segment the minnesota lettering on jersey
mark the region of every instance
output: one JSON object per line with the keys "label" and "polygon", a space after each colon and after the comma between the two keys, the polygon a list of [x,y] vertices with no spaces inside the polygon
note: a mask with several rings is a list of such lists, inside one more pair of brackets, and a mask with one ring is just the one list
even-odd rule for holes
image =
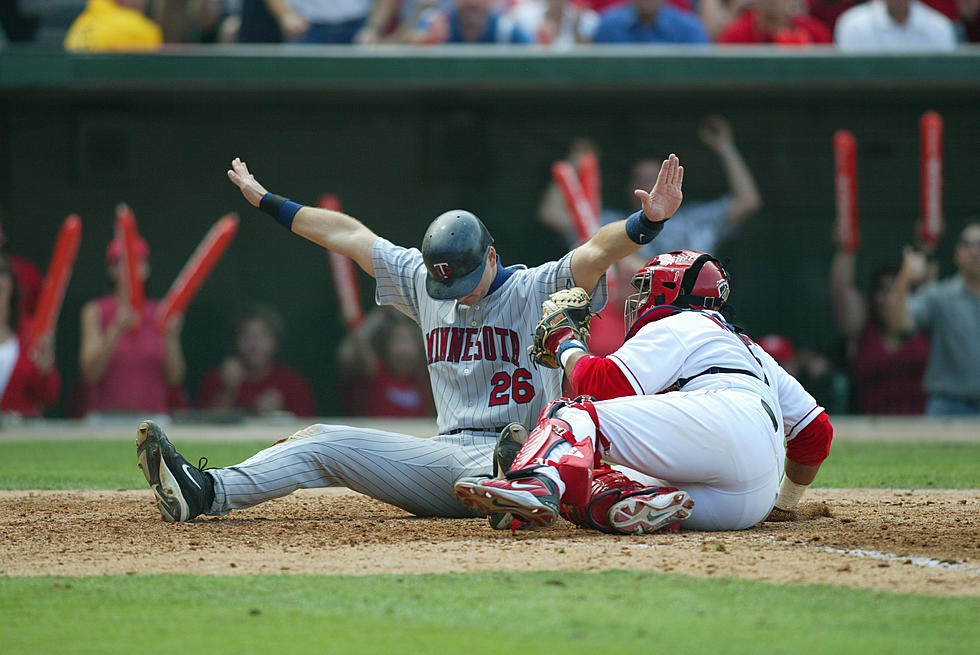
{"label": "minnesota lettering on jersey", "polygon": [[483,360],[509,362],[519,366],[521,351],[518,335],[515,331],[507,328],[488,326],[467,328],[457,327],[442,327],[433,329],[426,335],[427,355],[427,364],[444,361],[453,362]]}

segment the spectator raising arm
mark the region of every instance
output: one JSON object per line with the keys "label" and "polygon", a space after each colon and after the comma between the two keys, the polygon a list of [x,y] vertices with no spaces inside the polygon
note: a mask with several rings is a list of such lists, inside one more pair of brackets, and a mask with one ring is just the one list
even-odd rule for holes
{"label": "spectator raising arm", "polygon": [[886,308],[886,322],[891,330],[905,334],[911,332],[915,326],[913,316],[908,307],[908,299],[910,291],[916,280],[921,280],[927,275],[928,263],[925,255],[909,246],[905,246],[903,253],[903,261],[900,269],[888,294]]}
{"label": "spectator raising arm", "polygon": [[722,116],[714,115],[705,117],[699,128],[699,136],[704,143],[715,152],[721,162],[732,197],[728,218],[729,222],[733,227],[739,225],[762,207],[762,199],[754,178],[736,145],[730,123]]}
{"label": "spectator raising arm", "polygon": [[837,330],[847,345],[848,354],[851,355],[867,319],[867,309],[866,304],[855,284],[856,254],[838,248],[831,263],[830,274],[830,294]]}

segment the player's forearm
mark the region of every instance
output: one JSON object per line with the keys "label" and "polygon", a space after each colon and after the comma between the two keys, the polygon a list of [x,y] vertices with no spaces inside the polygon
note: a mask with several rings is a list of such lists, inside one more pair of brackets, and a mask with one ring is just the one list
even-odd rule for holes
{"label": "player's forearm", "polygon": [[821,464],[811,465],[806,465],[787,459],[783,477],[780,484],[777,497],[774,506],[774,510],[792,513],[796,508],[809,485],[814,479]]}
{"label": "player's forearm", "polygon": [[821,465],[804,465],[787,458],[785,468],[785,476],[797,484],[805,486],[811,484],[814,480]]}
{"label": "player's forearm", "polygon": [[821,412],[798,432],[787,444],[786,460],[783,478],[780,485],[775,507],[783,511],[793,511],[811,482],[812,483],[821,465],[829,455],[833,436],[833,427],[826,412]]}
{"label": "player's forearm", "polygon": [[609,267],[625,257],[635,253],[641,245],[631,240],[626,231],[626,221],[618,221],[601,227],[591,239],[574,251],[571,264],[573,279],[576,285],[584,288],[591,293],[597,282]]}
{"label": "player's forearm", "polygon": [[909,274],[903,266],[897,275],[886,297],[885,308],[885,318],[888,325],[891,330],[904,333],[910,332],[914,326],[912,316],[908,309],[908,298],[911,281]]}
{"label": "player's forearm", "polygon": [[165,379],[168,385],[178,385],[182,383],[186,374],[186,361],[183,355],[179,341],[179,337],[168,337],[166,347],[166,356],[164,364],[164,373]]}
{"label": "player's forearm", "polygon": [[563,236],[573,233],[572,220],[558,186],[552,183],[547,187],[539,204],[538,213],[539,220],[548,227]]}
{"label": "player's forearm", "polygon": [[855,254],[838,251],[832,261],[830,273],[831,299],[838,330],[843,337],[850,340],[857,338],[865,322],[865,312],[864,305],[854,283],[855,273]]}
{"label": "player's forearm", "polygon": [[290,227],[293,232],[318,244],[327,249],[349,257],[355,261],[370,275],[374,275],[372,251],[377,235],[358,220],[344,213],[325,209],[304,206],[296,214]]}
{"label": "player's forearm", "polygon": [[729,214],[729,220],[734,223],[739,223],[753,213],[759,210],[762,205],[762,199],[753,175],[737,148],[732,144],[720,150],[719,155],[733,199]]}
{"label": "player's forearm", "polygon": [[583,357],[588,356],[588,352],[580,350],[573,350],[568,352],[562,360],[562,364],[565,374],[570,381],[576,364]]}
{"label": "player's forearm", "polygon": [[87,307],[83,323],[79,361],[82,378],[87,384],[93,384],[101,380],[106,370],[119,337],[122,331],[116,323],[110,326],[108,333],[102,334],[100,328],[90,323],[98,320],[95,315],[89,316]]}

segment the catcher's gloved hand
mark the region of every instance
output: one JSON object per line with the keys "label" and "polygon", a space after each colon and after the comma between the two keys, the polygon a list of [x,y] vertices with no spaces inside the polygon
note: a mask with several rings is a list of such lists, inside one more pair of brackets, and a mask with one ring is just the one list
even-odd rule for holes
{"label": "catcher's gloved hand", "polygon": [[529,356],[535,363],[551,368],[559,368],[559,363],[555,355],[559,346],[572,338],[585,343],[588,337],[591,315],[589,294],[579,286],[552,293],[542,305],[543,315],[535,329],[533,345],[529,349]]}
{"label": "catcher's gloved hand", "polygon": [[769,515],[763,521],[768,522],[796,521],[797,517],[795,510],[784,510],[774,506]]}

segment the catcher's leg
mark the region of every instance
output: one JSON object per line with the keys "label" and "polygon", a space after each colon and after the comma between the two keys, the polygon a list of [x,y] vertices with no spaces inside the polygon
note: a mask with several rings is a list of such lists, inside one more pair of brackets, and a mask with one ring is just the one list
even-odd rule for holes
{"label": "catcher's leg", "polygon": [[[580,402],[563,400],[561,405],[550,409],[583,407],[565,420],[553,417],[557,411],[546,411],[509,468],[505,479],[469,478],[458,481],[455,486],[455,493],[467,506],[485,514],[511,513],[515,518],[533,527],[543,527],[551,524],[558,516],[560,498],[567,496],[581,504],[588,496],[588,490],[595,461],[593,441],[597,432],[586,405]],[[584,439],[577,439],[572,428],[572,423],[579,424],[581,432],[588,433]],[[490,520],[493,527],[507,527],[500,522]]]}
{"label": "catcher's leg", "polygon": [[594,473],[591,491],[587,504],[577,506],[562,502],[561,511],[562,517],[577,525],[610,533],[648,534],[653,532],[678,530],[680,521],[689,517],[695,503],[687,493],[674,487],[646,486],[628,478],[620,471],[603,467]]}
{"label": "catcher's leg", "polygon": [[603,430],[610,444],[603,454],[606,460],[646,474],[665,486],[681,486],[695,503],[691,517],[684,522],[684,528],[699,530],[736,530],[748,527],[765,518],[774,502],[783,461],[782,436],[775,430],[757,395],[733,389],[713,391],[675,392],[653,396],[616,398],[595,404]]}
{"label": "catcher's leg", "polygon": [[420,516],[470,517],[479,515],[458,501],[452,491],[454,482],[461,477],[477,475],[489,471],[495,435],[448,435],[425,439],[411,436],[345,426],[313,425],[298,433],[297,437],[263,450],[239,465],[207,471],[215,478],[215,501],[211,513],[217,515],[286,495],[297,489],[336,486],[344,486]]}

